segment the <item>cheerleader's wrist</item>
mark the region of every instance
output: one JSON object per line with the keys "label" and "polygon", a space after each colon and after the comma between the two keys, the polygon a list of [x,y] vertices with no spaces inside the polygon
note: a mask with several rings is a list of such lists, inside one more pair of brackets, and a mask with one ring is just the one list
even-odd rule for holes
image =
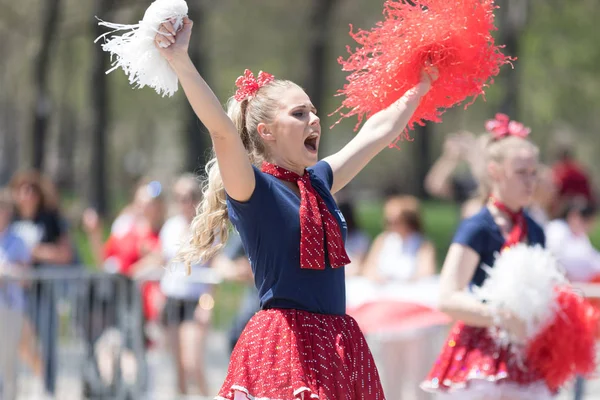
{"label": "cheerleader's wrist", "polygon": [[178,53],[180,54],[175,54],[170,58],[167,59],[172,69],[177,73],[182,72],[186,68],[193,67],[193,64],[190,58],[188,53]]}
{"label": "cheerleader's wrist", "polygon": [[501,328],[505,328],[506,318],[506,314],[503,310],[492,308],[490,308],[489,311],[491,319],[491,323],[493,327]]}

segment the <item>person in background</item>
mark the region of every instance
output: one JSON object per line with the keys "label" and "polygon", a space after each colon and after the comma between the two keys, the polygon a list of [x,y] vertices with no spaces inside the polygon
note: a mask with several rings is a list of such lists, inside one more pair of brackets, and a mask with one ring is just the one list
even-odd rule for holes
{"label": "person in background", "polygon": [[[447,136],[444,142],[442,154],[429,170],[424,183],[426,191],[432,196],[440,199],[451,200],[461,206],[461,218],[465,218],[477,212],[484,203],[478,196],[479,183],[477,178],[478,172],[481,168],[481,161],[480,152],[472,150],[480,145],[480,140],[473,134],[469,132],[460,132]],[[467,167],[464,171],[457,173],[459,166],[465,163]]]}
{"label": "person in background", "polygon": [[[101,223],[93,210],[86,210],[83,221],[97,264],[102,265],[105,271],[120,274],[127,277],[132,278],[146,270],[154,269],[162,264],[161,246],[159,234],[164,222],[166,211],[166,207],[162,185],[157,181],[152,181],[139,187],[135,193],[133,203],[136,207],[131,212],[131,221],[120,228],[112,231],[107,241],[103,244]],[[160,291],[157,283],[149,282],[142,286],[145,317],[149,320],[154,320],[158,318],[160,305],[160,301],[157,297]]]}
{"label": "person in background", "polygon": [[346,251],[350,259],[350,264],[346,265],[346,276],[352,276],[362,274],[363,264],[370,245],[370,240],[368,236],[357,224],[354,203],[348,199],[339,202],[338,207],[346,222],[347,228],[347,236],[345,244]]}
{"label": "person in background", "polygon": [[[597,211],[596,206],[583,196],[578,198],[572,198],[565,202],[562,212],[558,218],[548,223],[545,229],[547,247],[555,256],[565,271],[567,277],[570,281],[583,283],[600,281],[600,253],[595,249],[590,241],[589,236],[596,223]],[[579,400],[584,399],[585,381],[581,376],[576,379],[574,399]],[[597,304],[598,300],[592,300]]]}
{"label": "person in background", "polygon": [[[43,178],[37,171],[24,171],[14,175],[9,186],[16,204],[16,211],[12,226],[13,231],[24,240],[30,250],[34,269],[39,270],[60,266],[72,265],[74,258],[73,247],[66,226],[58,208],[56,191],[49,188],[48,180]],[[46,391],[50,394],[54,394],[55,390],[57,373],[57,342],[58,316],[54,291],[54,283],[45,281],[35,281],[28,290],[28,298],[29,314],[42,345],[44,384]],[[30,350],[24,350],[33,365],[34,371],[39,370],[33,343],[29,346],[23,345]]]}
{"label": "person in background", "polygon": [[32,252],[32,260],[36,268],[41,268],[47,266],[62,266],[71,264],[74,257],[68,231],[64,230],[66,226],[59,209],[55,190],[49,186],[49,181],[35,171],[25,171],[14,175],[10,183],[10,188],[16,203],[16,212],[12,228],[28,245]]}
{"label": "person in background", "polygon": [[162,321],[167,330],[168,340],[176,365],[178,388],[180,394],[188,394],[188,378],[193,378],[193,382],[198,385],[199,395],[208,396],[209,390],[205,375],[204,361],[206,338],[210,324],[214,301],[212,295],[212,286],[202,282],[210,265],[209,263],[191,265],[190,277],[183,264],[172,261],[183,242],[189,240],[189,228],[202,194],[198,180],[191,173],[179,177],[173,186],[173,196],[178,212],[166,221],[160,232],[160,239],[166,270],[161,280],[161,289],[166,298],[166,302],[162,311]]}
{"label": "person in background", "polygon": [[[113,221],[110,228],[110,234],[119,237],[127,234],[135,225],[138,220],[143,217],[143,212],[144,204],[143,206],[144,196],[137,195],[140,189],[146,187],[155,180],[146,176],[139,179],[134,186],[131,193],[130,200],[118,213],[116,217]],[[91,209],[87,212],[94,212]]]}
{"label": "person in background", "polygon": [[[151,181],[136,188],[131,208],[126,214],[129,220],[123,222],[117,229],[113,228],[106,242],[103,241],[103,229],[98,214],[90,208],[84,212],[82,222],[88,238],[96,264],[101,266],[104,271],[118,275],[112,282],[118,285],[113,289],[126,291],[126,296],[107,300],[105,307],[114,318],[102,321],[102,337],[106,338],[121,322],[116,316],[116,311],[119,306],[131,309],[138,302],[135,298],[141,289],[142,312],[141,318],[143,326],[139,332],[133,332],[124,339],[126,349],[121,358],[122,368],[132,372],[133,377],[138,368],[146,368],[139,365],[144,359],[137,359],[131,350],[140,342],[144,349],[152,344],[150,328],[157,326],[164,300],[164,296],[160,289],[160,283],[155,281],[144,281],[138,290],[136,279],[151,271],[155,271],[164,264],[159,234],[164,222],[166,208],[162,185],[157,181]],[[98,346],[97,362],[105,383],[111,382],[114,378],[114,367],[113,355],[106,347]]]}
{"label": "person in background", "polygon": [[376,237],[366,258],[363,272],[366,277],[376,282],[388,282],[392,281],[403,282],[412,281],[433,276],[436,272],[436,255],[434,246],[424,238],[419,200],[412,196],[395,196],[386,200],[384,207],[385,230]]}
{"label": "person in background", "polygon": [[581,197],[591,204],[595,202],[594,196],[589,176],[585,170],[578,164],[574,158],[572,145],[562,144],[556,149],[556,160],[552,165],[552,172],[557,191],[557,200],[554,209],[559,211],[563,208],[563,204],[568,202],[572,198],[576,198]]}
{"label": "person in background", "polygon": [[25,306],[26,302],[24,289],[18,281],[18,277],[28,270],[31,261],[30,252],[24,241],[11,230],[11,223],[14,213],[14,202],[10,193],[7,189],[0,189],[0,317],[1,325],[0,330],[1,334],[0,349],[0,398],[4,400],[15,400],[17,396],[17,376],[19,345],[22,327],[26,310]]}
{"label": "person in background", "polygon": [[557,190],[552,174],[551,168],[540,164],[537,176],[538,180],[535,191],[533,196],[531,205],[527,207],[527,210],[532,219],[541,226],[545,227],[552,217],[552,208],[556,198]]}
{"label": "person in background", "polygon": [[421,388],[434,394],[441,399],[479,400],[484,399],[550,399],[554,396],[537,370],[529,368],[527,359],[521,360],[511,348],[512,344],[504,345],[495,340],[489,328],[500,327],[519,340],[526,336],[526,325],[520,318],[509,312],[497,313],[471,294],[475,287],[481,287],[488,276],[484,268],[494,265],[494,259],[502,250],[521,243],[545,246],[544,230],[523,209],[530,204],[536,187],[539,148],[527,139],[529,129],[505,115],[497,114],[495,119],[487,122],[486,128],[490,133],[483,154],[484,166],[481,185],[488,193],[484,196],[487,204],[478,213],[462,221],[456,232],[445,259],[440,278],[439,309],[456,321],[439,355]]}
{"label": "person in background", "polygon": [[558,218],[548,223],[545,229],[547,248],[552,251],[564,269],[568,280],[575,282],[588,282],[600,274],[600,254],[590,242],[589,235],[596,223],[597,209],[583,197],[571,199],[566,203],[562,212]]}

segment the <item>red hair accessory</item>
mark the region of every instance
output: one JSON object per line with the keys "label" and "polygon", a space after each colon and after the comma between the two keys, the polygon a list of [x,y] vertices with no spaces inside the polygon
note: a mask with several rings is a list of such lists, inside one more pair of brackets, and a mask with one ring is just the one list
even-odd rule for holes
{"label": "red hair accessory", "polygon": [[[441,122],[441,115],[446,109],[462,102],[469,97],[473,98],[465,107],[473,103],[504,64],[508,63],[513,59],[501,53],[501,47],[496,45],[493,38],[495,5],[493,0],[415,0],[411,2],[400,0],[386,0],[384,7],[384,19],[369,31],[350,32],[351,37],[360,45],[355,49],[348,48],[349,55],[347,59],[339,58],[343,71],[350,71],[346,85],[337,93],[345,97],[341,106],[336,112],[345,109],[350,111],[340,114],[342,118],[358,116],[357,128],[364,118],[368,118],[391,105],[420,82],[422,69],[429,63],[439,71],[439,76],[427,94],[422,98],[418,107],[408,123],[408,129],[413,129],[415,124],[424,125],[425,121]],[[408,131],[404,131],[403,137],[408,139]]]}
{"label": "red hair accessory", "polygon": [[526,138],[531,131],[531,129],[516,121],[511,121],[507,114],[497,113],[495,119],[486,121],[485,128],[494,138],[494,140],[498,140],[508,136],[516,136],[522,138]]}
{"label": "red hair accessory", "polygon": [[257,80],[254,76],[252,72],[248,69],[244,70],[244,75],[238,77],[235,83],[238,88],[234,97],[239,103],[245,100],[253,97],[259,89],[270,82],[274,81],[274,76],[266,72],[260,71]]}

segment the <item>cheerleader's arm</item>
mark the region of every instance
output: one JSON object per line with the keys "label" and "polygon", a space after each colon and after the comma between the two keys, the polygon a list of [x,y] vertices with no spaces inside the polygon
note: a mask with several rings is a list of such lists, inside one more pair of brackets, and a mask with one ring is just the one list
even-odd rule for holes
{"label": "cheerleader's arm", "polygon": [[201,76],[188,55],[188,49],[193,22],[186,17],[183,21],[183,28],[177,33],[171,23],[167,22],[162,24],[156,37],[157,48],[175,72],[189,102],[195,113],[209,131],[212,141],[220,172],[226,192],[234,199],[240,201],[247,201],[251,196],[255,187],[255,179],[254,172],[247,153],[236,127],[223,109],[219,101],[209,86]]}
{"label": "cheerleader's arm", "polygon": [[347,185],[375,156],[386,148],[402,133],[418,106],[421,98],[430,90],[433,81],[437,78],[438,73],[436,69],[428,70],[424,69],[420,83],[412,89],[407,92],[398,100],[387,108],[378,112],[368,119],[355,137],[339,151],[323,160],[330,164],[333,174],[333,183],[330,193],[335,193]]}
{"label": "cheerleader's arm", "polygon": [[526,333],[525,323],[508,313],[496,314],[485,304],[479,301],[466,290],[475,272],[480,260],[479,254],[471,248],[462,244],[454,243],[450,247],[443,266],[440,281],[440,294],[439,309],[455,320],[461,321],[470,326],[483,327],[501,326],[518,339],[525,337]]}

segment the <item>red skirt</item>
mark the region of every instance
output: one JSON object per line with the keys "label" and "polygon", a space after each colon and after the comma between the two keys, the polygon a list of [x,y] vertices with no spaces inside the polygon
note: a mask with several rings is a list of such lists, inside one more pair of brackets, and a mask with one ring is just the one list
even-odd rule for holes
{"label": "red skirt", "polygon": [[421,386],[426,391],[442,393],[447,393],[456,390],[468,389],[471,384],[484,382],[491,383],[499,389],[505,384],[512,387],[521,387],[526,390],[533,386],[539,386],[542,382],[541,377],[535,370],[528,368],[526,360],[522,360],[513,350],[510,345],[503,345],[494,339],[487,328],[479,328],[468,326],[460,322],[454,325],[440,355],[425,381]]}
{"label": "red skirt", "polygon": [[356,399],[375,400],[385,400],[376,366],[365,339],[353,317],[319,314],[296,310],[272,309],[258,312],[249,322],[242,334],[232,354],[227,377],[216,399],[233,399],[235,390],[245,393],[251,398],[292,400],[290,399],[311,398],[325,400],[352,400]]}

